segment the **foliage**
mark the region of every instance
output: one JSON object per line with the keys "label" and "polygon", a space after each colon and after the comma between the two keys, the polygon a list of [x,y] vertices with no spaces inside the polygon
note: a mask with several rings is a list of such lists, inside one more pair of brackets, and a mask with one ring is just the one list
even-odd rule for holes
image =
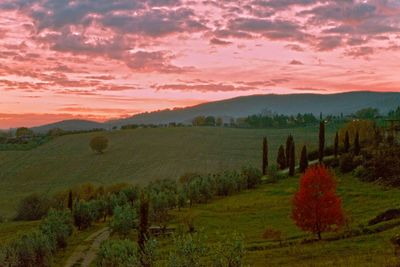
{"label": "foliage", "polygon": [[137,215],[134,209],[128,204],[127,204],[123,206],[117,206],[114,210],[114,216],[113,220],[111,224],[111,229],[115,232],[119,234],[124,237],[127,237],[132,229],[134,229],[137,225],[136,221],[137,217]]}
{"label": "foliage", "polygon": [[367,181],[373,182],[377,181],[387,185],[396,186],[400,186],[400,145],[394,145],[390,146],[384,146],[365,152],[367,153],[364,164],[365,170],[362,180]]}
{"label": "foliage", "polygon": [[76,203],[74,208],[73,211],[74,224],[78,227],[79,230],[85,229],[91,226],[94,221],[98,218],[99,214],[97,205],[94,204],[94,202],[89,202],[81,201]]}
{"label": "foliage", "polygon": [[139,267],[141,266],[138,253],[137,247],[133,241],[127,240],[107,240],[102,243],[97,254],[96,265],[100,267]]}
{"label": "foliage", "polygon": [[293,140],[292,140],[290,144],[289,155],[289,176],[294,176],[295,172],[295,167],[296,163],[295,158],[295,144]]}
{"label": "foliage", "polygon": [[360,119],[374,119],[380,116],[379,111],[378,109],[374,108],[365,108],[360,110],[359,110],[355,113],[355,117],[359,118]]}
{"label": "foliage", "polygon": [[139,216],[138,237],[138,242],[139,248],[142,254],[146,251],[145,250],[146,243],[149,237],[149,229],[148,231],[149,225],[149,200],[147,196],[143,193],[141,195],[140,201]]}
{"label": "foliage", "polygon": [[197,267],[206,266],[202,260],[202,257],[206,256],[208,252],[204,237],[199,234],[189,234],[185,235],[179,235],[174,237],[174,242],[175,246],[172,252],[170,253],[169,258],[168,266],[173,267]]}
{"label": "foliage", "polygon": [[278,166],[280,170],[282,170],[286,168],[286,164],[287,160],[286,162],[285,151],[283,146],[282,144],[279,148],[278,152],[277,161]]}
{"label": "foliage", "polygon": [[337,131],[335,136],[334,143],[334,157],[337,158],[339,151],[339,135]]}
{"label": "foliage", "polygon": [[361,149],[360,145],[359,132],[357,131],[355,136],[354,143],[354,153],[357,157],[360,153]]}
{"label": "foliage", "polygon": [[17,210],[15,219],[18,220],[37,220],[42,218],[47,212],[49,208],[49,201],[47,198],[37,195],[39,194],[33,193],[21,200],[17,207]]}
{"label": "foliage", "polygon": [[339,163],[340,171],[343,173],[347,173],[353,171],[357,166],[354,160],[354,155],[351,153],[346,153],[341,155]]}
{"label": "foliage", "polygon": [[344,151],[345,153],[349,153],[350,147],[350,138],[349,133],[347,130],[345,133],[345,137],[343,143],[344,141]]}
{"label": "foliage", "polygon": [[292,217],[297,226],[303,230],[311,232],[317,235],[319,240],[321,238],[321,233],[334,230],[343,225],[344,223],[344,217],[341,205],[341,199],[336,194],[336,183],[331,173],[322,165],[318,165],[309,168],[301,178],[300,187],[293,200],[293,204]]}
{"label": "foliage", "polygon": [[104,136],[96,136],[91,139],[90,144],[91,149],[101,154],[107,149],[108,145],[108,139]]}
{"label": "foliage", "polygon": [[320,123],[319,132],[319,162],[321,163],[323,161],[325,146],[325,121],[321,121]]}
{"label": "foliage", "polygon": [[309,113],[303,114],[297,114],[297,116],[291,116],[274,114],[268,115],[251,115],[244,119],[245,125],[252,128],[261,128],[284,127],[298,127],[302,126],[313,125],[317,123],[318,121],[313,114]]}
{"label": "foliage", "polygon": [[245,250],[244,245],[243,236],[242,236],[235,233],[231,236],[227,236],[223,237],[222,242],[217,243],[210,248],[212,256],[211,255],[212,261],[212,267],[239,267],[243,266],[243,259],[245,254]]}
{"label": "foliage", "polygon": [[[341,143],[345,144],[346,142],[346,131],[348,134],[349,141],[351,140],[355,140],[356,132],[357,134],[358,131],[360,140],[359,138],[361,144],[366,143],[372,143],[374,140],[374,134],[378,129],[374,121],[368,120],[356,120],[348,122],[344,127],[342,127],[339,131],[339,139]],[[345,150],[345,152],[349,152],[346,149]]]}
{"label": "foliage", "polygon": [[66,247],[67,243],[67,238],[72,234],[73,228],[73,222],[72,217],[70,213],[66,211],[62,211],[50,210],[46,217],[42,221],[40,225],[40,229],[42,233],[43,233],[52,239],[55,243],[58,248],[62,248]]}
{"label": "foliage", "polygon": [[247,189],[249,189],[256,188],[261,182],[262,174],[259,169],[250,166],[246,166],[242,168],[241,174],[247,184]]}
{"label": "foliage", "polygon": [[299,171],[302,173],[304,173],[308,167],[308,158],[307,149],[305,145],[304,145],[301,152],[301,155],[299,167]]}
{"label": "foliage", "polygon": [[262,157],[262,174],[265,175],[268,167],[268,142],[266,137],[263,138]]}
{"label": "foliage", "polygon": [[15,134],[17,138],[25,137],[29,137],[33,135],[33,131],[28,128],[25,127],[21,127],[16,130]]}

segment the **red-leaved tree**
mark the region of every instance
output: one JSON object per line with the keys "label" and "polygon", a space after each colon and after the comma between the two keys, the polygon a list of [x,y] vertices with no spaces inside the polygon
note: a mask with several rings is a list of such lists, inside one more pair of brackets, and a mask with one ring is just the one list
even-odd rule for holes
{"label": "red-leaved tree", "polygon": [[336,183],[332,174],[322,165],[309,167],[301,178],[299,191],[294,195],[292,217],[298,227],[305,231],[313,233],[317,235],[319,240],[321,239],[321,233],[325,232],[334,231],[344,224],[344,217],[341,205],[341,199],[336,194]]}

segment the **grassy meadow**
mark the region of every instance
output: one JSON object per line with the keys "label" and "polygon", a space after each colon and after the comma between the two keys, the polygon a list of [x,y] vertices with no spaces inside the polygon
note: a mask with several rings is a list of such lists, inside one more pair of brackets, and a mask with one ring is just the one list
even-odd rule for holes
{"label": "grassy meadow", "polygon": [[[202,230],[211,244],[226,235],[228,236],[234,232],[244,235],[245,244],[247,251],[245,263],[253,266],[387,266],[397,261],[389,240],[399,231],[398,227],[383,232],[334,241],[325,241],[306,244],[299,244],[303,239],[310,239],[314,237],[298,229],[291,218],[291,202],[294,193],[297,189],[299,177],[283,179],[275,184],[266,184],[255,190],[243,192],[237,195],[216,200],[208,204],[194,206],[190,212],[194,217],[196,230]],[[400,207],[400,189],[388,189],[359,181],[351,175],[337,176],[338,184],[338,194],[342,197],[344,209],[349,219],[349,229],[359,229],[368,226],[368,221],[387,209]],[[266,240],[262,236],[267,227],[282,231],[283,244],[288,241],[293,242],[295,245],[279,247],[279,242]],[[178,225],[188,213],[189,209],[174,212],[175,221]],[[337,233],[323,234],[323,238],[335,237]],[[166,240],[165,244],[170,244],[171,240]],[[400,224],[400,220],[396,221]]]}
{"label": "grassy meadow", "polygon": [[[96,184],[112,184],[120,182],[135,183],[146,183],[151,180],[167,178],[175,179],[186,172],[195,172],[206,173],[229,169],[238,169],[245,164],[251,164],[258,167],[261,162],[261,145],[263,136],[268,136],[270,151],[270,161],[275,162],[278,147],[286,141],[287,135],[291,133],[295,139],[298,154],[303,144],[307,144],[309,149],[316,148],[318,137],[318,126],[301,128],[285,129],[243,129],[206,127],[168,128],[148,128],[101,133],[109,139],[109,149],[102,155],[95,154],[89,147],[90,139],[99,133],[92,133],[62,136],[29,151],[0,151],[0,215],[12,216],[19,199],[33,192],[48,194],[76,185],[89,182]],[[336,124],[327,126],[327,144],[332,143],[334,134],[337,128]]]}

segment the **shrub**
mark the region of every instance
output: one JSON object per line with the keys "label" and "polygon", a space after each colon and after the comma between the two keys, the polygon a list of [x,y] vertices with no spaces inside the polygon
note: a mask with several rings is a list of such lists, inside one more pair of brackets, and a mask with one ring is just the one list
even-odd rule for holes
{"label": "shrub", "polygon": [[251,189],[257,187],[261,182],[262,174],[260,170],[256,168],[248,166],[242,168],[241,174],[247,184],[247,189]]}
{"label": "shrub", "polygon": [[353,175],[356,177],[361,178],[365,176],[366,174],[366,170],[364,166],[360,165],[356,167],[353,171]]}
{"label": "shrub", "polygon": [[339,164],[339,159],[337,158],[325,158],[323,161],[324,165],[331,168],[335,168],[339,167],[340,163]]}
{"label": "shrub", "polygon": [[339,164],[340,170],[343,173],[347,173],[352,171],[356,167],[354,161],[354,156],[350,153],[346,153],[341,155]]}
{"label": "shrub", "polygon": [[205,266],[202,262],[202,257],[206,256],[208,251],[204,238],[199,234],[188,234],[186,235],[180,235],[174,237],[174,242],[175,246],[172,252],[170,253],[169,258],[168,266],[173,267],[186,267],[190,266],[195,267]]}
{"label": "shrub", "polygon": [[224,237],[222,242],[218,243],[211,247],[213,267],[223,267],[227,266],[232,267],[241,267],[243,264],[243,258],[245,254],[245,250],[244,246],[243,237],[235,233],[234,233],[232,237]]}
{"label": "shrub", "polygon": [[140,266],[140,262],[136,244],[129,240],[107,240],[102,243],[97,254],[96,265],[100,267],[125,267]]}
{"label": "shrub", "polygon": [[98,210],[94,209],[96,208],[92,203],[88,202],[77,202],[75,206],[73,214],[75,227],[76,226],[77,226],[79,230],[85,229],[90,226],[91,226],[98,216]]}
{"label": "shrub", "polygon": [[49,208],[49,202],[47,198],[42,197],[35,193],[33,193],[20,201],[17,207],[17,214],[15,218],[17,220],[37,220],[42,218],[47,212]]}
{"label": "shrub", "polygon": [[51,259],[53,254],[55,250],[55,245],[49,237],[40,232],[31,232],[33,233],[26,234],[11,243],[7,251],[6,260],[7,266],[40,267],[51,266]]}
{"label": "shrub", "polygon": [[113,231],[123,236],[123,237],[127,237],[132,229],[134,229],[137,225],[137,215],[135,211],[130,205],[127,204],[123,206],[117,206],[114,210],[114,219],[112,223],[111,222],[111,227]]}
{"label": "shrub", "polygon": [[72,234],[73,230],[72,215],[67,211],[62,211],[50,210],[48,214],[42,221],[40,225],[40,231],[52,239],[53,239],[55,243],[58,248],[62,248],[66,247],[67,243],[67,238]]}

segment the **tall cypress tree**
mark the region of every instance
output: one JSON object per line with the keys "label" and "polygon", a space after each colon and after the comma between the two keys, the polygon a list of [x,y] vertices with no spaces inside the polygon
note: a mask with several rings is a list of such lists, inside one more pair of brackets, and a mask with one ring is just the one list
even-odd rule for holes
{"label": "tall cypress tree", "polygon": [[144,260],[145,251],[146,243],[148,239],[149,235],[149,201],[147,196],[145,196],[144,192],[142,192],[140,202],[139,218],[138,237],[138,244],[140,251],[141,259],[140,259],[143,266],[146,266],[146,262]]}
{"label": "tall cypress tree", "polygon": [[268,164],[268,142],[266,137],[264,137],[263,140],[263,152],[262,167],[262,171],[263,175],[266,175]]}
{"label": "tall cypress tree", "polygon": [[72,211],[73,205],[73,199],[72,192],[70,189],[68,196],[68,208],[71,212]]}
{"label": "tall cypress tree", "polygon": [[290,157],[290,153],[291,145],[293,141],[293,138],[291,134],[287,137],[286,144],[286,166],[289,166]]}
{"label": "tall cypress tree", "polygon": [[344,145],[344,152],[347,153],[349,152],[350,146],[349,133],[347,130],[345,134]]}
{"label": "tall cypress tree", "polygon": [[278,152],[277,161],[278,166],[281,170],[285,169],[287,165],[286,164],[285,150],[282,144],[279,148]]}
{"label": "tall cypress tree", "polygon": [[301,156],[299,169],[301,173],[304,173],[308,167],[308,158],[306,145],[304,145],[301,152]]}
{"label": "tall cypress tree", "polygon": [[339,145],[339,139],[338,132],[336,132],[334,143],[334,155],[336,159],[338,155]]}
{"label": "tall cypress tree", "polygon": [[359,155],[360,153],[361,148],[360,146],[359,133],[357,130],[354,142],[354,153],[355,155]]}
{"label": "tall cypress tree", "polygon": [[289,176],[294,176],[295,172],[295,144],[293,140],[291,143],[289,157]]}
{"label": "tall cypress tree", "polygon": [[321,162],[323,161],[325,145],[325,122],[323,121],[320,122],[319,135],[319,162]]}

